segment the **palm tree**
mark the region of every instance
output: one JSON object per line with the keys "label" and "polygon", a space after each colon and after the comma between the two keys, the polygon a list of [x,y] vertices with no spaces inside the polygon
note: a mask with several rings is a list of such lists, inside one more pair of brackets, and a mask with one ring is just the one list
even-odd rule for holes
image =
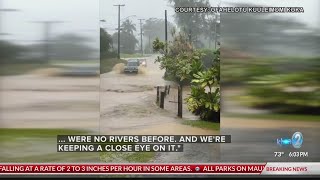
{"label": "palm tree", "polygon": [[122,32],[130,34],[134,34],[132,33],[137,30],[136,29],[135,23],[134,25],[131,20],[127,19],[127,20],[123,22],[121,26],[122,30]]}

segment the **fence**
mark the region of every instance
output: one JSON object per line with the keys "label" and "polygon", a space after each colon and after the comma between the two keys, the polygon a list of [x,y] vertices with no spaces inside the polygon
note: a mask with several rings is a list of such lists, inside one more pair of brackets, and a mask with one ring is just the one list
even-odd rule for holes
{"label": "fence", "polygon": [[[159,107],[163,109],[164,109],[164,107],[165,97],[170,94],[171,85],[166,85],[164,86],[157,86],[155,87],[157,90],[156,102]],[[182,95],[182,90],[181,86],[178,86],[178,100],[177,102],[173,101],[170,102],[174,103],[178,103],[178,117],[182,118],[182,102],[183,104]]]}

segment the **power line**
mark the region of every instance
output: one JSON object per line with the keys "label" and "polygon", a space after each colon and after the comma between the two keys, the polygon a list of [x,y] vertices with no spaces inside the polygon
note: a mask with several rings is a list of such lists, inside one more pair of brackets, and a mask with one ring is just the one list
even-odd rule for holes
{"label": "power line", "polygon": [[[214,36],[215,42],[215,48],[216,50],[218,44],[220,47],[220,42],[218,42],[218,38],[217,34],[218,36],[218,31],[219,31],[220,31],[220,27],[219,30],[218,29],[217,24],[219,23],[220,26],[220,15],[221,14],[217,13],[215,15],[215,28],[214,26],[215,30],[214,29],[215,33],[215,38]],[[221,0],[218,5],[218,9],[221,5]]]}
{"label": "power line", "polygon": [[120,59],[120,16],[121,12],[120,14],[120,8],[126,5],[122,4],[117,4],[119,5],[115,5],[113,6],[118,6],[118,59]]}
{"label": "power line", "polygon": [[52,25],[55,24],[63,23],[63,21],[33,21],[33,23],[38,23],[43,25],[43,41],[45,42],[44,45],[44,57],[47,62],[51,61],[50,60],[50,49],[51,33]]}
{"label": "power line", "polygon": [[141,54],[143,55],[144,54],[143,51],[143,41],[142,37],[143,39],[142,25],[142,21],[146,19],[138,19],[140,22],[140,39],[141,43],[140,41]]}
{"label": "power line", "polygon": [[168,50],[167,47],[168,40],[167,31],[167,10],[165,10],[165,44],[166,42],[165,47],[165,51],[167,55]]}

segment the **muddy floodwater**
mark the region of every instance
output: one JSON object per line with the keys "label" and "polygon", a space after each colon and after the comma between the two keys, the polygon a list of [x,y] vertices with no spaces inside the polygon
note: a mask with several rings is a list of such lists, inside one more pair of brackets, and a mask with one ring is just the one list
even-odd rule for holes
{"label": "muddy floodwater", "polygon": [[[207,130],[193,127],[182,124],[182,119],[177,118],[177,104],[168,102],[171,100],[175,102],[176,98],[174,88],[175,84],[163,80],[164,71],[159,69],[159,64],[154,63],[156,56],[147,57],[147,67],[139,67],[139,74],[123,74],[124,64],[116,64],[112,72],[101,74],[100,79],[100,134],[107,134],[146,135],[210,135],[219,134],[219,131]],[[169,153],[158,153],[152,162],[213,162],[218,160],[219,156],[219,146],[211,144],[185,144],[184,152],[180,153],[173,152]],[[156,86],[163,86],[169,84],[172,88],[171,95],[166,98],[164,109],[160,109],[156,104]],[[187,116],[193,116],[188,113],[185,106],[184,111]]]}
{"label": "muddy floodwater", "polygon": [[[320,122],[299,120],[291,121],[263,119],[250,119],[234,117],[224,117],[223,112],[234,111],[239,112],[258,113],[254,110],[240,109],[233,103],[224,101],[222,108],[221,131],[207,130],[181,124],[185,120],[177,118],[177,94],[174,83],[163,81],[164,71],[159,69],[159,65],[154,63],[156,56],[147,57],[147,67],[139,67],[139,74],[122,74],[124,64],[118,63],[111,72],[95,77],[60,77],[35,74],[28,74],[13,76],[0,76],[0,128],[41,128],[80,129],[88,131],[93,134],[116,135],[205,135],[232,134],[232,144],[185,144],[183,153],[157,153],[152,162],[166,163],[171,162],[211,162],[226,161],[231,162],[240,161],[244,162],[269,161],[320,161],[320,155],[318,139],[320,139]],[[21,159],[28,157],[27,162],[31,159],[41,159],[56,156],[56,139],[54,138],[49,141],[40,137],[36,139],[19,139],[25,144],[20,144],[16,142],[6,142],[0,146],[0,159],[7,158],[16,158]],[[296,130],[303,133],[305,141],[301,149],[297,150],[292,148],[282,149],[276,143],[276,138],[291,136]],[[59,155],[59,159],[51,160],[55,162],[100,162],[99,155],[92,154],[76,156],[68,154],[61,156]],[[166,97],[164,109],[160,109],[156,104],[156,87],[164,85],[171,85],[170,94]],[[294,158],[284,157],[280,159],[274,157],[274,151],[283,151],[287,152],[296,151],[309,152],[309,157],[303,158]],[[198,119],[186,110],[184,103],[183,118],[188,119]],[[233,95],[233,91],[223,90],[222,99],[227,95]],[[187,87],[184,92],[185,97],[188,93]],[[120,157],[116,162],[124,162]]]}
{"label": "muddy floodwater", "polygon": [[[169,135],[173,134],[180,135],[205,134],[212,135],[220,133],[184,125],[181,119],[176,118],[178,104],[166,102],[164,109],[160,109],[155,103],[156,99],[156,91],[155,86],[169,84],[162,79],[163,73],[154,62],[155,56],[147,58],[147,67],[139,67],[139,74],[122,74],[123,64],[117,64],[111,72],[95,77],[82,77],[52,76],[53,71],[44,70],[34,73],[12,76],[0,76],[1,89],[0,94],[0,128],[38,128],[78,129],[88,131],[93,134],[114,134],[137,135],[141,134],[150,135]],[[99,155],[91,154],[87,156],[56,153],[56,139],[54,138],[48,140],[40,138],[20,139],[15,142],[9,142],[1,143],[0,151],[1,158],[10,161],[38,161],[45,158],[56,157],[46,161],[61,162],[100,162]],[[154,162],[205,162],[214,161],[218,156],[218,146],[207,144],[186,144],[183,153],[157,153]],[[166,101],[177,99],[173,88]],[[190,116],[185,108],[185,117]],[[117,161],[122,162],[121,158]]]}

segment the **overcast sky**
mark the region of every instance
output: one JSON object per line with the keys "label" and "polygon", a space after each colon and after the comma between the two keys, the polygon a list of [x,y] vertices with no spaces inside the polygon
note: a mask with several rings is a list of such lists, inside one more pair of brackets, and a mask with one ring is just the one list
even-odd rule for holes
{"label": "overcast sky", "polygon": [[259,5],[271,6],[290,7],[303,7],[304,9],[304,13],[295,13],[277,14],[275,15],[285,16],[289,16],[305,23],[309,26],[314,28],[315,27],[319,27],[320,25],[320,18],[319,20],[320,14],[320,10],[319,12],[320,6],[320,1],[318,0],[222,0],[222,5],[226,6],[230,4],[235,2],[240,3],[249,3]]}
{"label": "overcast sky", "polygon": [[[174,21],[173,17],[174,11],[166,0],[79,0],[1,0],[1,8],[12,8],[21,10],[17,12],[1,12],[1,31],[12,35],[2,36],[3,39],[13,40],[18,43],[32,43],[33,40],[38,40],[43,39],[43,27],[39,24],[31,22],[34,21],[45,21],[49,20],[58,21],[64,21],[65,23],[53,26],[52,31],[52,36],[65,33],[78,33],[90,37],[94,40],[93,44],[98,47],[99,31],[100,26],[106,28],[110,33],[116,31],[113,29],[117,28],[118,8],[112,5],[119,4],[126,4],[121,9],[121,19],[133,15],[137,16],[129,18],[137,24],[137,28],[139,28],[137,19],[141,18],[145,19],[152,18],[164,18],[164,11],[168,9],[168,20],[172,22]],[[302,14],[289,14],[293,17],[305,22],[310,26],[320,26],[319,14],[320,2],[316,0],[222,0],[222,5],[226,5],[226,2],[248,2],[265,5],[274,6],[303,6],[306,12]],[[213,6],[217,4],[218,0],[210,0]],[[99,19],[104,19],[108,22],[99,24]]]}
{"label": "overcast sky", "polygon": [[18,42],[27,43],[31,43],[28,41],[43,39],[43,26],[38,23],[33,23],[33,21],[65,21],[61,24],[57,24],[52,27],[52,35],[54,36],[58,34],[69,33],[77,33],[85,35],[97,40],[99,36],[99,0],[0,0],[2,3],[2,8],[11,8],[18,9],[21,11],[13,12],[2,12],[2,26],[1,30],[6,33],[10,33],[11,35],[6,36],[6,39],[14,40]]}

